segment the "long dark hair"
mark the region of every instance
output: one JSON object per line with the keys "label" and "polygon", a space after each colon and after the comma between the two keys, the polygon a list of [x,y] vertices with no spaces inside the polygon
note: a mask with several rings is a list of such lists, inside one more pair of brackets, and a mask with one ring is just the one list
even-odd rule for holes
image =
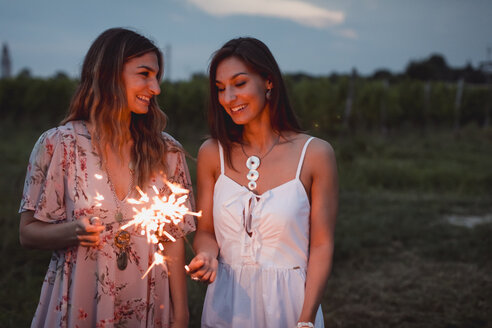
{"label": "long dark hair", "polygon": [[[67,117],[63,120],[62,124],[75,120],[91,121],[94,127],[90,134],[98,140],[93,140],[104,163],[106,159],[105,154],[106,145],[117,145],[121,157],[124,139],[127,135],[121,123],[127,107],[127,99],[122,75],[124,64],[130,60],[151,52],[156,54],[158,60],[159,70],[156,76],[160,82],[163,72],[163,60],[162,53],[152,41],[136,32],[125,28],[112,28],[105,31],[96,38],[85,57],[82,68],[80,83],[71,101]],[[168,150],[168,145],[161,135],[167,123],[167,117],[158,106],[156,97],[151,97],[148,113],[141,115],[131,114],[130,133],[134,143],[132,151],[132,157],[137,178],[137,182],[141,185],[148,181],[152,174],[163,170],[167,172],[166,154]]]}
{"label": "long dark hair", "polygon": [[297,118],[290,104],[283,79],[278,64],[267,46],[261,41],[255,38],[249,37],[239,37],[231,40],[227,42],[218,50],[213,55],[209,68],[209,79],[210,97],[208,113],[208,120],[209,130],[212,138],[217,139],[223,146],[227,162],[232,166],[231,151],[233,143],[243,143],[242,136],[243,126],[235,124],[220,104],[218,98],[218,90],[216,84],[216,73],[218,65],[225,59],[231,57],[235,57],[240,60],[252,70],[257,73],[263,78],[271,81],[273,86],[269,100],[270,112],[270,120],[273,130],[280,134],[285,131],[290,131],[301,132],[301,128]]}

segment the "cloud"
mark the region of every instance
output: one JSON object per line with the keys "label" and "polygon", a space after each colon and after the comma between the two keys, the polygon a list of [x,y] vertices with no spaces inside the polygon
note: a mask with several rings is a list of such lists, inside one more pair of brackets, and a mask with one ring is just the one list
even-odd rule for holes
{"label": "cloud", "polygon": [[344,12],[328,10],[300,0],[206,0],[187,0],[191,3],[209,14],[216,16],[241,15],[255,15],[288,19],[302,25],[318,28],[323,28],[343,23],[345,16]]}
{"label": "cloud", "polygon": [[338,32],[338,34],[341,36],[350,39],[358,39],[358,35],[356,31],[351,29],[343,29]]}

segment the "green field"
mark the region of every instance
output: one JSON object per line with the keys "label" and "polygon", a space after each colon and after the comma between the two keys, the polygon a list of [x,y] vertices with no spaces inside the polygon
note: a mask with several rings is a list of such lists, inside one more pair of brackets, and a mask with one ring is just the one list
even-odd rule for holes
{"label": "green field", "polygon": [[[361,134],[341,133],[329,139],[337,153],[340,178],[340,208],[337,224],[334,266],[323,301],[326,327],[492,327],[492,198],[492,130],[467,125],[458,132],[443,129],[427,131],[417,130],[393,131],[385,135],[370,133]],[[18,239],[18,208],[28,156],[35,141],[44,128],[3,122],[0,126],[0,149],[3,159],[0,163],[0,222],[2,234],[0,241],[1,252],[0,327],[28,327],[38,301],[40,289],[51,252],[25,250],[20,247]],[[189,280],[191,327],[198,327],[205,287]],[[199,138],[179,138],[191,154],[196,154]],[[449,223],[453,215],[455,223],[478,223],[471,227]],[[194,177],[194,163],[189,163]]]}

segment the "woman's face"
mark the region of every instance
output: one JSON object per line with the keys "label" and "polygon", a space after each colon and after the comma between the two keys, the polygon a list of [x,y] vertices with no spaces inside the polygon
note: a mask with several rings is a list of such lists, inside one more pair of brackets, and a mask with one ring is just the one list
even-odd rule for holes
{"label": "woman's face", "polygon": [[264,79],[258,74],[250,69],[239,59],[235,57],[228,57],[220,62],[216,71],[216,83],[218,95],[218,101],[235,123],[244,125],[258,118],[262,115],[268,116],[268,110],[264,110],[267,106],[266,91],[272,87],[271,82]]}
{"label": "woman's face", "polygon": [[138,114],[147,114],[149,107],[151,98],[160,93],[160,87],[157,75],[159,71],[158,59],[154,52],[149,52],[141,56],[133,58],[124,64],[122,75],[126,92],[127,102],[129,111]]}

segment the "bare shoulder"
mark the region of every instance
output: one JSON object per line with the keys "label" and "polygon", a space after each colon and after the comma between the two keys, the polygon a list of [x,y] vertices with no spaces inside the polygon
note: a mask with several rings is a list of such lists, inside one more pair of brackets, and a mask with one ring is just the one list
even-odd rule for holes
{"label": "bare shoulder", "polygon": [[213,139],[206,139],[200,147],[198,153],[198,167],[205,168],[209,170],[216,170],[216,168],[220,168],[219,148],[217,140]]}
{"label": "bare shoulder", "polygon": [[308,148],[310,153],[315,155],[318,156],[324,156],[333,157],[336,155],[332,146],[329,142],[319,138],[314,137],[314,138],[310,143],[309,147]]}
{"label": "bare shoulder", "polygon": [[291,141],[300,145],[304,146],[309,139],[314,138],[310,142],[306,150],[306,158],[311,157],[315,158],[319,156],[334,157],[335,155],[334,150],[330,143],[322,139],[302,133],[298,133],[292,134],[286,138]]}
{"label": "bare shoulder", "polygon": [[219,148],[217,140],[209,138],[209,139],[205,140],[200,147],[198,153],[198,157],[201,158],[210,160],[211,159],[216,158],[218,161],[219,153]]}
{"label": "bare shoulder", "polygon": [[305,164],[309,166],[313,172],[320,170],[335,169],[336,165],[335,151],[332,146],[329,142],[319,138],[314,137],[307,148],[305,158]]}

